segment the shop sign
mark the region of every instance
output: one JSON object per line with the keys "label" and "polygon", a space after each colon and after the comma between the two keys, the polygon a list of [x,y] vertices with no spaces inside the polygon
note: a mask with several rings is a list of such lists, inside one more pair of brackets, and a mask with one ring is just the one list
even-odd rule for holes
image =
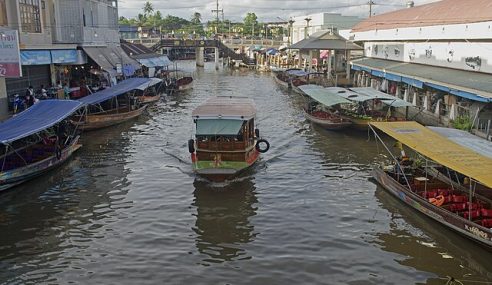
{"label": "shop sign", "polygon": [[17,30],[0,30],[0,77],[22,77],[22,71],[20,61],[19,43],[19,39]]}

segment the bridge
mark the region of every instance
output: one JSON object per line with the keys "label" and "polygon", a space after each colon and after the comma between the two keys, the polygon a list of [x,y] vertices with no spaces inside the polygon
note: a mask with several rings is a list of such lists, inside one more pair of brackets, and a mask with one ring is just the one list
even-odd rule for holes
{"label": "bridge", "polygon": [[150,48],[155,52],[164,54],[163,49],[184,49],[195,48],[196,62],[197,66],[204,66],[204,52],[206,48],[213,48],[215,53],[215,61],[216,69],[219,69],[219,57],[232,59],[233,60],[241,60],[247,63],[248,59],[246,53],[251,46],[260,46],[263,48],[277,48],[283,44],[283,41],[279,41],[267,39],[226,39],[222,40],[206,39],[178,39],[174,38],[168,39],[152,38],[154,39],[127,39],[128,42],[137,43],[144,45]]}

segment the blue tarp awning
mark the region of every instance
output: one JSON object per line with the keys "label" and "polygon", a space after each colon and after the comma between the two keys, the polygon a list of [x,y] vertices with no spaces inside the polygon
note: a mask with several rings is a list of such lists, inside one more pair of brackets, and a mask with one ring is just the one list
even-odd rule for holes
{"label": "blue tarp awning", "polygon": [[21,64],[24,65],[42,65],[51,64],[52,62],[51,58],[51,54],[49,50],[23,50],[20,52],[21,60]]}
{"label": "blue tarp awning", "polygon": [[389,73],[385,73],[384,75],[384,79],[385,78],[392,81],[401,82],[402,78],[401,76]]}
{"label": "blue tarp awning", "polygon": [[52,63],[60,64],[63,63],[77,63],[78,61],[78,55],[77,50],[73,49],[69,49],[71,50],[51,50],[51,53]]}
{"label": "blue tarp awning", "polygon": [[156,57],[137,59],[137,60],[139,63],[147,67],[165,67],[171,65],[172,65],[172,63],[167,56],[158,56],[160,57]]}
{"label": "blue tarp awning", "polygon": [[52,126],[61,121],[69,116],[83,105],[81,102],[72,100],[54,100],[43,100],[35,104],[26,110],[7,120],[1,123],[0,124],[0,142],[6,144],[39,132]]}
{"label": "blue tarp awning", "polygon": [[79,99],[80,102],[90,105],[99,103],[120,95],[124,94],[128,92],[136,89],[143,84],[150,82],[150,78],[131,78],[125,80],[110,88],[108,88],[90,95]]}

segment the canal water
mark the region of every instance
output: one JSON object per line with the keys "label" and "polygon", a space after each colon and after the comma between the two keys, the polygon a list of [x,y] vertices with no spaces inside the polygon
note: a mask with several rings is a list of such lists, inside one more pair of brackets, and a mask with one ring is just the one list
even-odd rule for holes
{"label": "canal water", "polygon": [[[366,132],[329,132],[313,126],[303,119],[300,96],[278,88],[270,74],[251,71],[214,70],[213,64],[196,71],[191,61],[179,66],[194,72],[195,86],[189,92],[168,96],[149,110],[147,115],[132,122],[83,135],[83,148],[66,164],[42,177],[22,185],[0,196],[0,284],[7,284],[361,284],[446,284],[448,275],[467,283],[492,281],[492,255],[480,247],[408,208],[375,184],[370,177],[370,170],[375,163],[385,158],[383,150]],[[245,95],[254,99],[258,108],[258,127],[263,137],[269,140],[271,148],[254,167],[231,183],[211,184],[192,174],[187,144],[192,132],[191,110],[213,95]]]}

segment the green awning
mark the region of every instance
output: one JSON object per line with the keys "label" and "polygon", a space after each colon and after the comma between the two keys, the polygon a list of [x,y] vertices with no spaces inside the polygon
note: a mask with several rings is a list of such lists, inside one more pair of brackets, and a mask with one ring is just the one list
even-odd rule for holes
{"label": "green awning", "polygon": [[237,135],[239,132],[243,123],[243,120],[219,119],[198,119],[196,125],[196,135]]}
{"label": "green awning", "polygon": [[327,89],[328,88],[315,88],[311,87],[303,88],[305,86],[300,86],[299,88],[308,96],[314,100],[326,106],[332,106],[338,104],[351,104],[352,102]]}
{"label": "green awning", "polygon": [[389,94],[382,92],[370,87],[355,87],[349,89],[351,90],[362,95],[367,96],[367,100],[376,99],[380,99],[382,103],[383,103],[389,106],[396,107],[403,107],[414,106],[411,103],[401,99]]}

